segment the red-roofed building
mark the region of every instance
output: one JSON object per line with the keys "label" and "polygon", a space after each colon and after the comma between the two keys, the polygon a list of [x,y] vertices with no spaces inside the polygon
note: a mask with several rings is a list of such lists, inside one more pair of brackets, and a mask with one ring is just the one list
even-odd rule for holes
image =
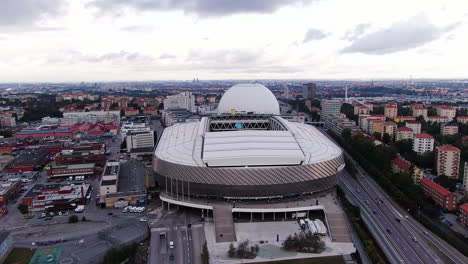
{"label": "red-roofed building", "polygon": [[444,105],[440,105],[436,107],[438,117],[439,116],[445,116],[451,121],[455,118],[456,114],[456,109],[450,106]]}
{"label": "red-roofed building", "polygon": [[426,197],[430,197],[437,205],[445,210],[452,211],[456,210],[457,196],[443,187],[429,179],[423,178],[421,181],[421,186]]}
{"label": "red-roofed building", "polygon": [[396,141],[407,139],[412,139],[413,135],[413,129],[412,129],[408,127],[399,127],[398,129],[397,127],[397,132]]}
{"label": "red-roofed building", "polygon": [[410,174],[412,177],[414,184],[420,184],[420,182],[422,178],[424,173],[423,172],[420,168],[408,161],[399,156],[392,160],[392,172],[395,173],[402,173],[402,172]]}
{"label": "red-roofed building", "polygon": [[421,133],[419,134],[414,134],[413,137],[413,151],[414,151],[419,154],[424,154],[422,153],[433,151],[434,145],[434,138],[430,135],[425,133]]}
{"label": "red-roofed building", "polygon": [[468,116],[458,116],[456,119],[458,123],[467,124],[468,124]]}
{"label": "red-roofed building", "polygon": [[443,175],[457,179],[459,175],[459,170],[460,158],[461,150],[451,145],[440,146],[436,147],[435,156],[436,154],[436,162],[437,174],[438,176]]}
{"label": "red-roofed building", "polygon": [[465,203],[460,206],[459,207],[459,211],[458,220],[463,227],[468,228],[468,203]]}
{"label": "red-roofed building", "polygon": [[384,110],[384,115],[389,118],[393,118],[392,119],[396,117],[398,113],[398,105],[395,103],[389,103],[385,105]]}
{"label": "red-roofed building", "polygon": [[411,121],[415,121],[416,119],[416,117],[412,116],[398,116],[394,118],[394,121],[398,123],[402,122]]}
{"label": "red-roofed building", "polygon": [[125,107],[125,116],[139,115],[137,114],[139,114],[139,110],[131,107],[127,107],[126,109]]}
{"label": "red-roofed building", "polygon": [[154,116],[158,115],[157,114],[157,109],[155,108],[144,108],[143,110],[143,114]]}

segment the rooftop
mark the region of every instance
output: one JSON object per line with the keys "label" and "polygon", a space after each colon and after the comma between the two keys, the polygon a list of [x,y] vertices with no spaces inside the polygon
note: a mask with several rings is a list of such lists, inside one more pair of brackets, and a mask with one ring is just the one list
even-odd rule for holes
{"label": "rooftop", "polygon": [[408,121],[405,123],[412,124],[422,124],[418,121],[414,121],[412,120],[413,121]]}
{"label": "rooftop", "polygon": [[396,130],[400,131],[404,131],[413,132],[413,129],[410,128],[405,126],[406,127],[400,127]]}
{"label": "rooftop", "polygon": [[465,203],[459,206],[459,207],[462,211],[467,212],[468,212],[468,203]]}
{"label": "rooftop", "polygon": [[453,146],[449,145],[442,145],[444,146],[439,146],[435,148],[439,150],[440,151],[445,151],[460,152],[461,150]]}
{"label": "rooftop", "polygon": [[86,163],[84,164],[79,164],[61,165],[54,166],[53,165],[52,170],[62,170],[79,169],[83,169],[94,168],[95,166],[95,164],[93,163]]}
{"label": "rooftop", "polygon": [[415,134],[414,137],[417,138],[421,138],[432,139],[434,138],[430,135],[426,133],[421,133],[419,134]]}
{"label": "rooftop", "polygon": [[409,171],[411,167],[412,164],[408,161],[405,160],[400,157],[396,157],[392,162],[399,167],[405,171]]}
{"label": "rooftop", "polygon": [[421,183],[427,185],[427,186],[443,196],[446,196],[451,194],[451,192],[446,189],[438,184],[427,178],[422,178],[421,181]]}

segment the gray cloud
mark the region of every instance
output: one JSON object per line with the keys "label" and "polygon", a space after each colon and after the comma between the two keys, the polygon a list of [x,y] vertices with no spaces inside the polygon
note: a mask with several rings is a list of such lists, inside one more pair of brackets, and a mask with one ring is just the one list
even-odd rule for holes
{"label": "gray cloud", "polygon": [[248,65],[256,62],[262,58],[263,52],[259,51],[235,50],[225,50],[209,51],[209,52],[198,50],[191,50],[186,60],[188,63],[197,64],[207,64],[214,65],[212,64],[232,65],[237,64]]}
{"label": "gray cloud", "polygon": [[168,59],[174,59],[177,57],[174,55],[165,53],[161,55],[160,54],[159,59],[163,60]]}
{"label": "gray cloud", "polygon": [[125,31],[134,32],[149,32],[154,30],[154,26],[150,25],[131,25],[133,26],[122,27],[121,30]]}
{"label": "gray cloud", "polygon": [[33,25],[37,22],[47,17],[51,17],[59,15],[63,10],[66,4],[65,1],[57,0],[1,0],[0,7],[0,25],[7,26],[28,26]]}
{"label": "gray cloud", "polygon": [[304,43],[310,41],[314,40],[318,40],[326,38],[329,34],[324,32],[320,30],[311,28],[306,33],[303,41]]}
{"label": "gray cloud", "polygon": [[91,54],[84,54],[79,51],[73,50],[67,50],[65,51],[61,51],[58,55],[53,57],[49,57],[47,60],[48,63],[59,64],[72,64],[80,62],[91,63],[137,63],[135,64],[144,63],[149,63],[154,61],[153,57],[141,54],[137,52],[132,52],[124,51],[107,53],[99,55]]}
{"label": "gray cloud", "polygon": [[139,11],[158,10],[182,10],[187,13],[192,13],[204,16],[217,16],[230,15],[238,13],[271,13],[279,9],[284,6],[291,5],[305,5],[318,0],[173,0],[159,1],[137,0],[94,0],[87,6],[93,6],[104,12],[113,11],[118,11],[125,7],[130,7]]}
{"label": "gray cloud", "polygon": [[357,25],[354,29],[346,31],[344,38],[343,36],[342,40],[343,39],[354,41],[365,33],[365,31],[371,27],[371,24],[365,23]]}
{"label": "gray cloud", "polygon": [[412,49],[421,46],[438,39],[448,32],[460,25],[460,23],[456,23],[443,27],[438,27],[430,23],[424,15],[420,15],[412,18],[407,21],[396,23],[390,26],[389,28],[374,32],[357,39],[349,46],[342,50],[343,53],[349,53],[356,52],[368,54],[385,54]]}

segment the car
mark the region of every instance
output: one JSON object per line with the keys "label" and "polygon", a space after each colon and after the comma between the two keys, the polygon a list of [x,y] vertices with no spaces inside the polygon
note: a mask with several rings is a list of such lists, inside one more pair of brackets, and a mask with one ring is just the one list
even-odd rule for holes
{"label": "car", "polygon": [[397,222],[401,222],[402,221],[398,218],[395,218]]}
{"label": "car", "polygon": [[359,193],[361,192],[359,188],[356,190],[358,194]]}
{"label": "car", "polygon": [[173,254],[172,253],[169,257],[170,260],[174,260],[175,258]]}
{"label": "car", "polygon": [[139,221],[142,222],[147,222],[147,219],[145,218],[140,218]]}
{"label": "car", "polygon": [[169,242],[169,247],[170,249],[174,249],[174,242],[172,241]]}
{"label": "car", "polygon": [[369,201],[367,200],[365,200],[365,202],[368,206],[369,205]]}
{"label": "car", "polygon": [[47,220],[51,220],[53,218],[51,216],[47,216],[45,219],[47,222]]}
{"label": "car", "polygon": [[429,236],[429,233],[426,231],[422,232],[425,234],[423,235]]}
{"label": "car", "polygon": [[109,212],[108,215],[113,215],[113,212]]}
{"label": "car", "polygon": [[376,210],[372,210],[373,214],[377,214]]}
{"label": "car", "polygon": [[409,219],[409,216],[407,215],[404,216],[405,219]]}
{"label": "car", "polygon": [[36,218],[38,219],[42,219],[46,217],[42,215],[41,215],[40,215]]}
{"label": "car", "polygon": [[392,233],[391,229],[387,228],[386,230],[390,235]]}
{"label": "car", "polygon": [[412,237],[412,239],[414,242],[418,242],[417,238],[416,237]]}

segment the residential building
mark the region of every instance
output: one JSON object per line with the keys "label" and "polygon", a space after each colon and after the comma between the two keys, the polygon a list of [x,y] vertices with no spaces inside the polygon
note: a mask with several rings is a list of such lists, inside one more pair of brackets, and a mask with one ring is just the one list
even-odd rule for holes
{"label": "residential building", "polygon": [[167,96],[164,100],[164,110],[180,109],[184,109],[190,112],[194,112],[196,111],[195,104],[195,96],[190,92],[185,92],[175,95]]}
{"label": "residential building", "polygon": [[416,120],[416,117],[412,116],[397,116],[394,118],[394,122],[401,123],[399,122],[414,121]]}
{"label": "residential building", "polygon": [[111,123],[115,125],[120,125],[120,111],[91,111],[89,112],[64,112],[62,122],[63,125],[73,125],[79,123],[86,123],[86,122],[94,124],[98,122]]}
{"label": "residential building", "polygon": [[322,112],[322,118],[325,119],[329,116],[335,115],[339,115],[341,111],[342,101],[337,99],[330,100],[326,99],[322,99],[324,100],[321,100]]}
{"label": "residential building", "polygon": [[15,117],[11,116],[0,116],[0,127],[3,128],[8,128],[15,127],[16,125],[16,121]]}
{"label": "residential building", "polygon": [[397,130],[396,141],[408,139],[412,139],[413,137],[413,129],[412,129],[408,127],[398,127]]}
{"label": "residential building", "polygon": [[435,151],[436,160],[437,176],[444,175],[448,177],[457,179],[459,175],[460,156],[461,152],[460,149],[450,145],[440,146],[436,147],[436,153]]}
{"label": "residential building", "polygon": [[158,111],[157,110],[156,108],[143,108],[143,114],[152,116],[156,116]]}
{"label": "residential building", "polygon": [[364,102],[363,105],[369,109],[371,111],[373,111],[373,107],[374,107],[373,103],[369,102]]}
{"label": "residential building", "polygon": [[124,113],[125,111],[125,115],[126,117],[130,116],[137,115],[139,114],[139,110],[132,107],[127,107],[126,109],[125,107]]}
{"label": "residential building", "polygon": [[394,118],[398,115],[398,105],[395,103],[387,103],[384,108],[384,115],[389,118],[393,119]]}
{"label": "residential building", "polygon": [[413,144],[412,146],[414,151],[419,154],[424,154],[424,153],[433,151],[434,145],[434,138],[430,135],[425,133],[422,133],[418,134],[414,134],[413,137]]}
{"label": "residential building", "polygon": [[448,135],[456,135],[458,132],[458,124],[454,123],[446,123],[441,125],[441,134],[445,136]]}
{"label": "residential building", "polygon": [[377,119],[385,121],[386,119],[385,115],[360,115],[358,121],[358,125],[360,128],[362,130],[367,133],[371,134],[374,132],[371,133],[372,127],[371,120],[375,120]]}
{"label": "residential building", "polygon": [[424,105],[420,104],[412,104],[410,107],[412,111],[412,116],[416,117],[423,116],[421,117],[426,118],[428,114],[428,110]]}
{"label": "residential building", "polygon": [[425,119],[426,122],[439,123],[445,123],[450,121],[448,117],[446,116],[427,116]]}
{"label": "residential building", "polygon": [[389,121],[387,121],[383,123],[381,137],[383,138],[385,134],[388,134],[393,142],[394,139],[396,134],[397,124],[393,122]]}
{"label": "residential building", "polygon": [[381,138],[383,131],[383,126],[386,121],[379,119],[369,119],[368,122],[368,129],[366,132],[372,135],[375,133],[379,133]]}
{"label": "residential building", "polygon": [[468,161],[464,162],[464,168],[463,172],[464,170],[463,183],[463,187],[465,194],[468,194]]}
{"label": "residential building", "polygon": [[406,123],[406,127],[408,127],[412,129],[414,134],[420,134],[421,132],[421,123],[418,121],[407,121]]}
{"label": "residential building", "polygon": [[453,107],[445,105],[440,105],[436,107],[437,115],[440,116],[444,116],[448,117],[449,120],[447,121],[451,121],[455,118],[456,114],[456,109]]}
{"label": "residential building", "polygon": [[459,209],[458,220],[463,227],[468,228],[468,203],[465,203],[461,205],[460,204]]}
{"label": "residential building", "polygon": [[13,237],[11,232],[6,232],[2,231],[1,233],[0,231],[0,263],[3,263],[13,248]]}
{"label": "residential building", "polygon": [[398,156],[392,160],[392,172],[395,173],[402,173],[402,172],[410,174],[412,178],[414,184],[420,184],[422,177],[423,179],[424,172],[420,168],[408,161],[404,159],[400,156]]}
{"label": "residential building", "polygon": [[369,115],[371,110],[367,107],[361,104],[357,103],[358,104],[354,104],[354,115]]}
{"label": "residential building", "polygon": [[456,118],[458,123],[464,124],[468,124],[468,116],[459,116]]}
{"label": "residential building", "polygon": [[456,210],[457,199],[456,195],[452,193],[443,187],[438,184],[427,178],[421,178],[421,187],[426,197],[430,197],[438,206],[445,210],[452,211]]}
{"label": "residential building", "polygon": [[132,151],[132,149],[146,148],[150,148],[153,149],[155,145],[155,141],[154,132],[152,131],[144,131],[142,132],[130,132],[126,134],[127,153]]}
{"label": "residential building", "polygon": [[217,96],[213,95],[209,95],[211,96],[208,96],[208,102],[211,103],[216,103]]}

